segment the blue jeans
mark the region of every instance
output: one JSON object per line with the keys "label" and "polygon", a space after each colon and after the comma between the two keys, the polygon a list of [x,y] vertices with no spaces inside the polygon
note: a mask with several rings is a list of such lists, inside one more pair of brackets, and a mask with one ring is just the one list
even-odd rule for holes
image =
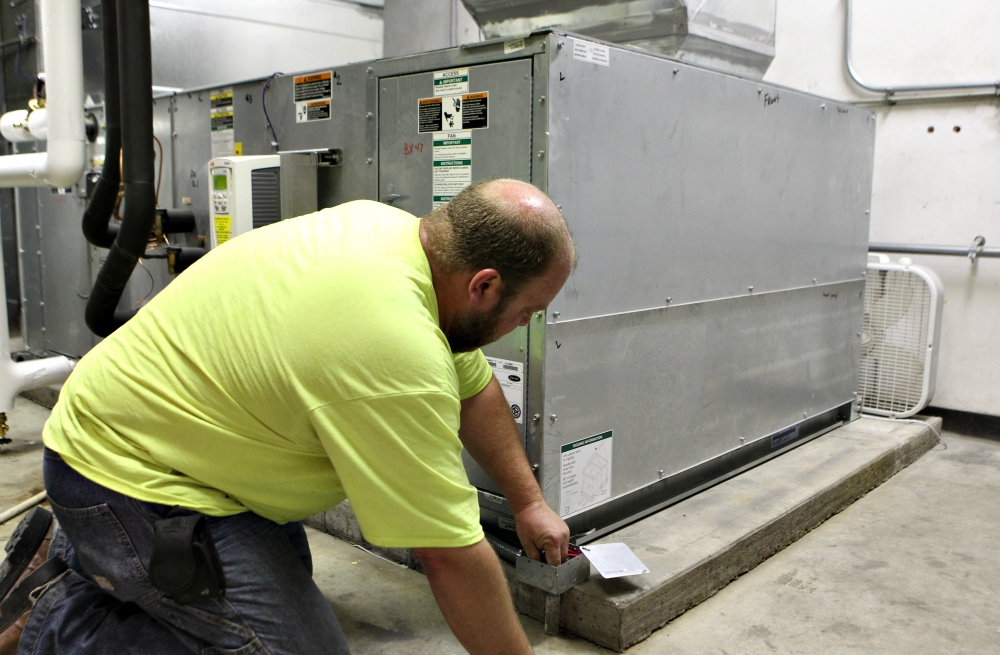
{"label": "blue jeans", "polygon": [[19,655],[95,653],[105,655],[152,653],[168,655],[179,653],[262,655],[345,654],[349,652],[343,632],[331,608],[312,579],[311,556],[302,523],[280,525],[249,512],[229,517],[209,517],[209,525],[227,581],[225,597],[180,606],[153,586],[147,573],[153,547],[154,521],[193,511],[138,501],[92,482],[70,468],[56,453],[46,450],[44,464],[45,485],[60,528],[53,540],[49,556],[63,556],[72,569],[43,594],[31,612],[18,649]]}

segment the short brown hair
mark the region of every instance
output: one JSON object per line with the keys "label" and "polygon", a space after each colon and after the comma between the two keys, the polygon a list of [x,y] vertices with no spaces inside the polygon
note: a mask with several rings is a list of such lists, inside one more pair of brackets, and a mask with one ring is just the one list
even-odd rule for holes
{"label": "short brown hair", "polygon": [[495,269],[501,274],[504,297],[510,297],[517,293],[524,284],[546,272],[558,256],[567,254],[575,260],[575,250],[568,227],[559,213],[559,220],[553,221],[542,216],[526,215],[519,209],[499,200],[488,193],[491,184],[505,180],[489,180],[471,185],[422,220],[431,242],[432,250],[439,266],[449,271]]}

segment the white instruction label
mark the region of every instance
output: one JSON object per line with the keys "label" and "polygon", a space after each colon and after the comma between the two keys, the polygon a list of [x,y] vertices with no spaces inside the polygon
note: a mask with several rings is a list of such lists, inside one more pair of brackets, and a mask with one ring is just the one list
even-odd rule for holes
{"label": "white instruction label", "polygon": [[504,42],[504,53],[509,54],[521,50],[525,48],[525,42],[524,38],[514,38],[516,39],[511,39]]}
{"label": "white instruction label", "polygon": [[587,41],[573,39],[573,55],[574,59],[593,63],[604,66],[610,66],[610,51],[608,46]]}
{"label": "white instruction label", "polygon": [[611,494],[611,483],[613,440],[612,430],[565,445],[561,447],[561,516],[566,517],[610,498]]}
{"label": "white instruction label", "polygon": [[613,578],[648,573],[650,571],[624,543],[582,545],[581,550],[590,562],[604,578]]}
{"label": "white instruction label", "polygon": [[210,96],[211,150],[212,158],[223,157],[230,157],[235,155],[233,91],[232,86],[212,92]]}
{"label": "white instruction label", "polygon": [[462,68],[435,72],[433,74],[433,96],[438,97],[456,95],[467,93],[469,92],[469,68]]}
{"label": "white instruction label", "polygon": [[516,361],[487,357],[489,363],[497,380],[503,390],[504,396],[511,408],[515,421],[519,424],[523,423],[524,405],[524,365]]}

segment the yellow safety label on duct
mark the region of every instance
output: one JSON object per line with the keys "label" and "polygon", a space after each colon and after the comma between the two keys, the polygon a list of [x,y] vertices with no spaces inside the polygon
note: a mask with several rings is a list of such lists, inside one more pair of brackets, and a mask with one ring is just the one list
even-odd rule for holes
{"label": "yellow safety label on duct", "polygon": [[232,216],[215,216],[214,219],[216,238],[217,245],[221,245],[229,240],[231,236],[232,220]]}

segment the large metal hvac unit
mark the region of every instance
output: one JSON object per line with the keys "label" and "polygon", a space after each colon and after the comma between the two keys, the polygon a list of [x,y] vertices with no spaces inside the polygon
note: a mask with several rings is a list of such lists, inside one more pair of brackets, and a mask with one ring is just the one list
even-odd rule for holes
{"label": "large metal hvac unit", "polygon": [[[651,53],[556,31],[328,70],[334,82],[314,101],[331,104],[312,119],[299,106],[302,75],[276,78],[267,103],[282,150],[340,148],[344,165],[319,173],[319,207],[359,198],[380,199],[419,216],[427,213],[472,181],[502,176],[528,180],[549,194],[566,215],[579,248],[580,264],[546,314],[485,350],[503,384],[546,498],[584,542],[803,442],[856,417],[875,124],[872,112],[823,98],[692,66]],[[469,459],[470,480],[480,489],[484,523],[501,533],[514,527],[510,511],[493,482]]]}

